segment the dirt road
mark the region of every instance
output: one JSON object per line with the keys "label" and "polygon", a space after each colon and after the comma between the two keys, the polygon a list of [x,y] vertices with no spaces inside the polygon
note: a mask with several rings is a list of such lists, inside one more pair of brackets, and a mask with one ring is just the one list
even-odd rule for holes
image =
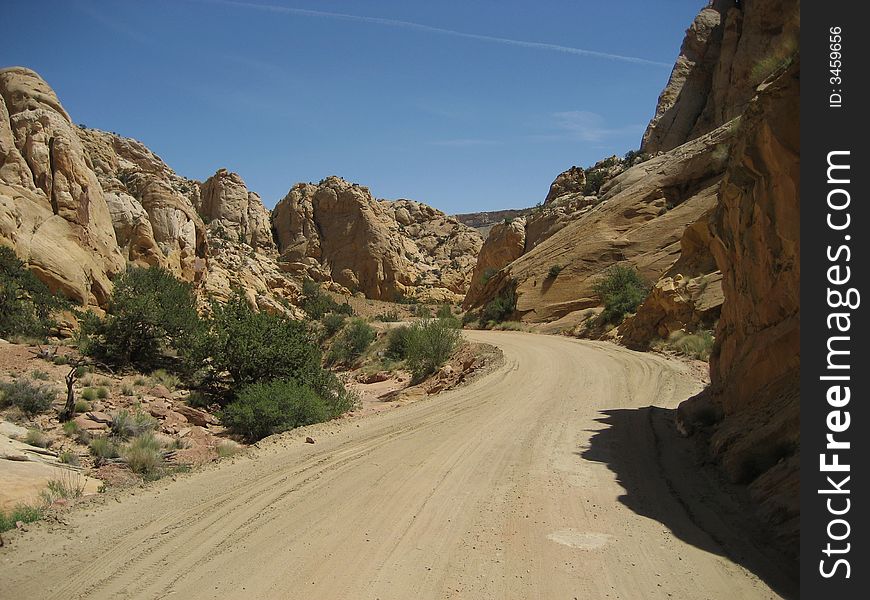
{"label": "dirt road", "polygon": [[[750,573],[712,550],[716,546],[699,531],[680,536],[637,506],[654,505],[657,514],[683,521],[685,508],[660,478],[654,435],[646,419],[627,419],[618,426],[601,411],[656,406],[671,407],[701,388],[682,365],[653,355],[635,353],[607,344],[511,332],[468,332],[468,338],[500,346],[506,355],[503,367],[463,388],[361,420],[318,426],[313,446],[290,434],[244,456],[173,482],[159,482],[124,499],[75,511],[66,517],[72,527],[58,531],[41,525],[0,550],[0,595],[1,599],[52,598],[204,598],[439,599],[769,598],[778,596]],[[626,504],[622,478],[650,482]],[[617,479],[612,463],[627,471]]]}

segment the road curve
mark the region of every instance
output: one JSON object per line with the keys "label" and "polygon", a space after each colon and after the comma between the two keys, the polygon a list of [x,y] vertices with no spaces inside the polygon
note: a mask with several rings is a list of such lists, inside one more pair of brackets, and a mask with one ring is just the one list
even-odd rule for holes
{"label": "road curve", "polygon": [[[293,433],[268,441],[250,453],[196,473],[136,490],[119,502],[111,498],[67,514],[68,527],[37,526],[0,550],[0,599],[36,598],[321,599],[433,599],[776,598],[776,594],[749,572],[701,544],[686,543],[658,519],[647,518],[619,499],[627,493],[608,463],[620,461],[657,486],[660,476],[653,433],[641,418],[587,458],[595,435],[614,425],[602,423],[603,410],[674,406],[701,388],[682,364],[657,356],[632,352],[609,344],[513,332],[465,332],[468,338],[501,347],[506,360],[496,371],[459,389],[370,417],[317,426],[315,445],[305,444]],[[660,512],[685,510],[663,485],[647,499]]]}

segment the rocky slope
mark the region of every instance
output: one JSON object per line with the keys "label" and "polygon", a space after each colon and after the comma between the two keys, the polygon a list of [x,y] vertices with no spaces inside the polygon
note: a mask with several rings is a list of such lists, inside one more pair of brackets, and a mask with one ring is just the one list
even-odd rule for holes
{"label": "rocky slope", "polygon": [[35,72],[19,66],[0,70],[0,243],[11,247],[49,287],[88,307],[105,308],[112,288],[112,279],[130,264],[161,266],[195,285],[204,297],[227,298],[233,289],[240,288],[252,305],[269,310],[290,310],[303,279],[309,276],[335,291],[388,299],[410,296],[426,301],[459,302],[466,292],[482,240],[475,231],[425,204],[408,200],[384,201],[374,199],[366,188],[331,177],[318,185],[298,184],[271,214],[237,174],[221,168],[204,183],[182,177],[140,142],[115,134],[74,125],[51,88]]}
{"label": "rocky slope", "polygon": [[332,280],[353,292],[359,292],[372,299],[396,300],[406,296],[432,302],[459,302],[467,289],[477,254],[482,244],[479,233],[425,204],[408,200],[387,201],[374,199],[368,188],[331,176],[318,184],[296,184],[273,210],[272,220],[282,260],[300,271],[309,266],[320,266]]}

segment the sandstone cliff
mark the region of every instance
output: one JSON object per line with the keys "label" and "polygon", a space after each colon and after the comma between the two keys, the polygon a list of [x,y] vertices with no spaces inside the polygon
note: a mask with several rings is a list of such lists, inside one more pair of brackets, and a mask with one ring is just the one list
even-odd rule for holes
{"label": "sandstone cliff", "polygon": [[799,0],[760,1],[756,0],[713,0],[698,15],[688,30],[669,80],[659,98],[655,113],[643,137],[642,150],[650,153],[669,150],[710,131],[741,114],[755,93],[755,88],[797,49],[799,30]]}
{"label": "sandstone cliff", "polygon": [[53,91],[36,73],[21,66],[0,70],[0,243],[11,247],[52,290],[62,293],[80,303],[104,305],[111,290],[111,278],[125,268],[125,261],[119,249],[112,222],[112,216],[99,182],[86,157],[75,127]]}
{"label": "sandstone cliff", "polygon": [[[799,123],[800,66],[798,57],[792,64],[763,84],[745,112],[715,210],[710,219],[712,252],[723,276],[724,301],[711,363],[711,398],[725,416],[712,436],[712,448],[733,480],[751,483],[750,489],[785,537],[796,541],[799,527],[798,475],[799,463],[800,232]],[[682,404],[679,414],[684,428],[691,431],[708,410],[709,398],[698,398]]]}
{"label": "sandstone cliff", "polygon": [[468,287],[476,256],[482,244],[479,234],[442,213],[421,203],[408,200],[377,201],[366,187],[347,182],[337,177],[330,177],[317,184],[296,184],[273,210],[272,221],[282,261],[296,265],[299,271],[318,265],[338,284],[373,299],[394,300],[409,295],[423,301],[454,302],[460,301]]}

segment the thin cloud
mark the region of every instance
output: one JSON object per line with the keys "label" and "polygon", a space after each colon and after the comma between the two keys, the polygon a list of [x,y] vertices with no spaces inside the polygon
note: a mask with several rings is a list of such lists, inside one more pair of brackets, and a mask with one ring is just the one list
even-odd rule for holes
{"label": "thin cloud", "polygon": [[501,143],[495,140],[472,138],[461,138],[457,139],[436,140],[428,143],[431,145],[449,147],[466,147],[483,146],[496,145]]}
{"label": "thin cloud", "polygon": [[643,58],[577,48],[548,43],[528,41],[471,33],[431,26],[409,21],[332,12],[229,0],[193,0],[210,4],[300,16],[351,21],[397,28],[410,29],[432,33],[532,49],[555,51],[567,54],[667,68],[671,68],[672,64]]}
{"label": "thin cloud", "polygon": [[604,141],[616,136],[639,134],[643,131],[643,125],[633,124],[617,127],[608,127],[603,116],[590,111],[565,111],[550,114],[550,128],[554,133],[531,136],[531,140],[545,142],[571,140],[591,143]]}

